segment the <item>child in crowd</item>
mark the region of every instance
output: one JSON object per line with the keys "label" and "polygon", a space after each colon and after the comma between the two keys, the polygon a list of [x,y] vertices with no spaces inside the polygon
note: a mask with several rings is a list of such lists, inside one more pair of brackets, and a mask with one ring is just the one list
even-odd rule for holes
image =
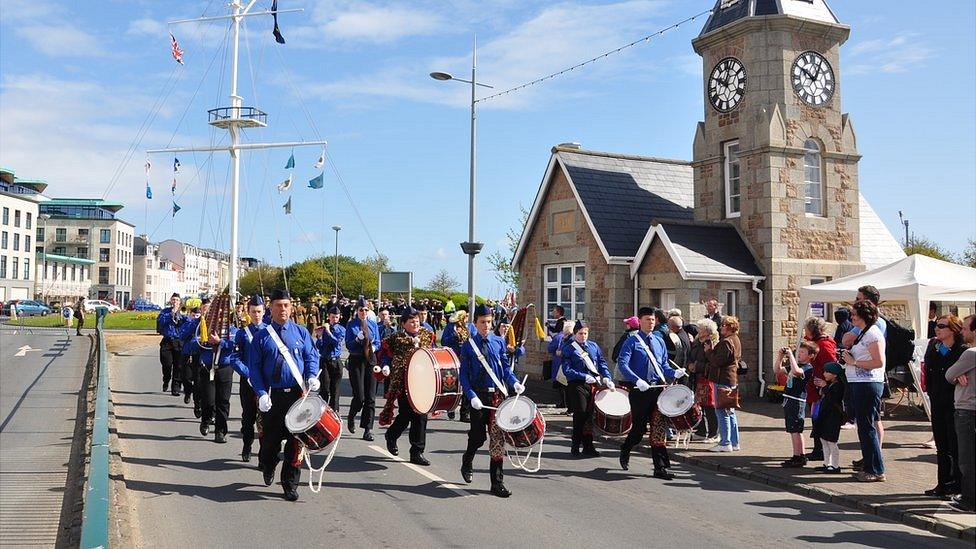
{"label": "child in crowd", "polygon": [[823,380],[817,379],[813,381],[820,389],[821,398],[818,403],[819,408],[814,415],[813,428],[817,436],[821,439],[824,450],[824,465],[820,468],[823,472],[833,474],[840,473],[838,440],[842,424],[847,420],[844,410],[844,400],[846,389],[846,380],[844,374],[844,367],[835,362],[825,364]]}
{"label": "child in crowd", "polygon": [[790,434],[792,442],[793,454],[792,458],[781,463],[782,467],[796,468],[805,466],[807,462],[805,455],[802,435],[804,428],[804,417],[806,402],[806,389],[807,383],[813,374],[812,361],[819,351],[818,345],[810,341],[803,341],[798,348],[795,356],[789,348],[781,348],[778,352],[775,364],[775,373],[780,374],[785,371],[787,375],[787,379],[783,395],[783,402],[786,432]]}

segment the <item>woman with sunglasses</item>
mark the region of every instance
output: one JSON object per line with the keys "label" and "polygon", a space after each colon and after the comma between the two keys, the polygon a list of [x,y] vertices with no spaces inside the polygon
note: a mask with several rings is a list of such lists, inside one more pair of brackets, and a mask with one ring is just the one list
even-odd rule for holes
{"label": "woman with sunglasses", "polygon": [[962,336],[962,321],[954,315],[942,315],[935,320],[935,336],[929,341],[924,359],[926,390],[930,400],[932,430],[936,446],[938,473],[938,483],[934,488],[925,491],[925,495],[945,499],[960,492],[960,481],[961,477],[958,460],[959,456],[954,421],[954,385],[948,382],[945,376],[946,370],[956,362],[966,348]]}

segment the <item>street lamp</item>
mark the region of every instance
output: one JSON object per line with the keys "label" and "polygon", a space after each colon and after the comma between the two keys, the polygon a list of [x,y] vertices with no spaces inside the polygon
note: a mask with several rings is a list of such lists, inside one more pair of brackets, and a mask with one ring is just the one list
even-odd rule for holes
{"label": "street lamp", "polygon": [[335,225],[331,227],[335,232],[335,253],[334,276],[335,290],[336,300],[339,296],[338,273],[338,243],[339,231],[343,228],[339,225]]}
{"label": "street lamp", "polygon": [[473,42],[472,55],[471,80],[467,80],[453,76],[449,73],[437,71],[430,73],[430,77],[439,81],[453,80],[471,85],[471,92],[470,165],[469,216],[469,230],[468,241],[460,243],[462,251],[468,256],[468,307],[469,313],[473,314],[475,305],[475,282],[474,267],[475,257],[481,250],[484,244],[475,241],[476,172],[476,105],[478,101],[476,97],[476,86],[489,88],[493,87],[476,81],[476,53],[477,45],[475,37]]}
{"label": "street lamp", "polygon": [[44,234],[44,238],[42,241],[42,266],[41,289],[41,301],[46,303],[45,292],[45,283],[47,271],[46,242],[48,235],[46,229],[46,222],[51,218],[50,214],[45,213],[38,216],[41,221]]}

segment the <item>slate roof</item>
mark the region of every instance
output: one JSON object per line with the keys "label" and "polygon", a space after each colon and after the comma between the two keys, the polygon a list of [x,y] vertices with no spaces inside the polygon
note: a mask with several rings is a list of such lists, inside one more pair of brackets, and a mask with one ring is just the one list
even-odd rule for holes
{"label": "slate roof", "polygon": [[789,15],[827,23],[840,24],[825,0],[717,0],[711,15],[702,30],[700,37],[737,21],[751,17],[758,17],[774,15]]}
{"label": "slate roof", "polygon": [[667,236],[687,275],[706,277],[710,275],[727,276],[751,276],[762,277],[763,273],[756,263],[751,253],[734,227],[730,225],[674,223],[661,223],[660,226]]}
{"label": "slate roof", "polygon": [[692,220],[694,202],[693,191],[693,170],[689,162],[644,157],[626,156],[558,149],[558,161],[562,164],[609,256],[626,257],[634,256],[652,220]]}

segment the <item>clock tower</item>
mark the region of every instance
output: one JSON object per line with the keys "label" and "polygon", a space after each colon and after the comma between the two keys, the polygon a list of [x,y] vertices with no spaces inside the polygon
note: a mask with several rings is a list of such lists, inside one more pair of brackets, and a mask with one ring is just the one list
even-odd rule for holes
{"label": "clock tower", "polygon": [[695,221],[734,224],[763,269],[765,357],[774,349],[794,342],[808,311],[797,311],[799,287],[865,270],[860,260],[857,138],[849,115],[841,110],[840,47],[849,36],[850,28],[840,23],[824,0],[718,0],[714,11],[692,46],[703,59],[705,118],[699,122],[694,142]]}

